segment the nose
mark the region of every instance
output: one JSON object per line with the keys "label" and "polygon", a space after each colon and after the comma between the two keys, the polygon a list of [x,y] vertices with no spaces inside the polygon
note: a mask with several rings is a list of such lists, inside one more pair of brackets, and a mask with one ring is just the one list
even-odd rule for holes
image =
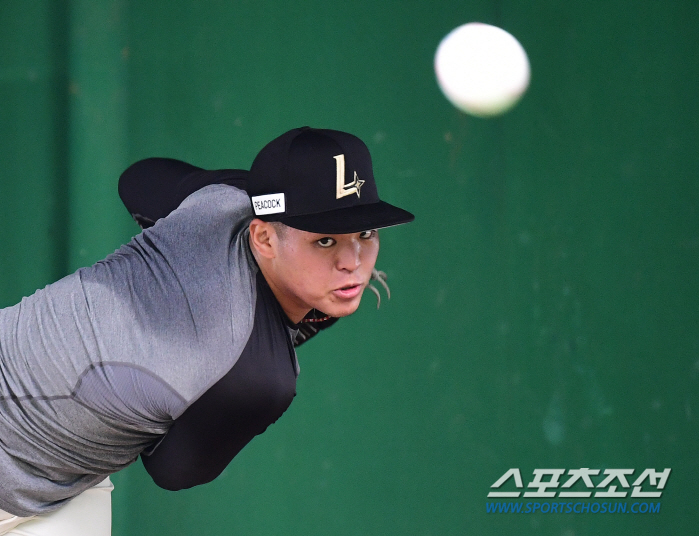
{"label": "nose", "polygon": [[355,271],[361,264],[361,245],[359,241],[355,239],[347,241],[341,248],[338,248],[338,252],[336,260],[336,265],[337,269],[351,272]]}

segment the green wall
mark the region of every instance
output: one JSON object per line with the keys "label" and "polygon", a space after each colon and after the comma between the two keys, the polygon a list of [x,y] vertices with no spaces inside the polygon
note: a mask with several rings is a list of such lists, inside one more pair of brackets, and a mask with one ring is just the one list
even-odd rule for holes
{"label": "green wall", "polygon": [[[298,351],[302,370],[296,400],[285,416],[243,451],[214,484],[177,493],[159,490],[139,463],[114,477],[114,536],[161,534],[330,535],[493,535],[690,534],[696,530],[699,398],[699,107],[699,5],[693,1],[660,2],[440,1],[329,2],[72,0],[0,1],[0,306],[6,306],[72,270],[102,258],[138,231],[117,199],[116,180],[127,164],[146,156],[173,156],[203,167],[248,167],[257,151],[277,134],[304,124],[351,131],[366,140],[372,152],[381,196],[416,213],[416,223],[383,231],[379,267],[388,273],[394,298],[376,312],[371,294],[357,313]],[[646,470],[672,468],[658,514],[486,514],[489,488],[508,468],[520,468],[526,486],[536,468],[581,468]],[[514,34],[528,51],[532,67],[531,89],[515,110],[499,119],[481,120],[458,113],[439,93],[431,67],[438,41],[456,26],[473,20],[497,24]]]}

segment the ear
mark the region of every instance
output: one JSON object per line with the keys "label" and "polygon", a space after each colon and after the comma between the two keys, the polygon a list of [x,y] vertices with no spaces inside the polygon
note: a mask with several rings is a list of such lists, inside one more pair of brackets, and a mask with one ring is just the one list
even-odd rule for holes
{"label": "ear", "polygon": [[259,219],[255,218],[249,223],[250,239],[251,245],[256,253],[265,258],[271,259],[275,257],[278,243],[278,238],[272,225]]}

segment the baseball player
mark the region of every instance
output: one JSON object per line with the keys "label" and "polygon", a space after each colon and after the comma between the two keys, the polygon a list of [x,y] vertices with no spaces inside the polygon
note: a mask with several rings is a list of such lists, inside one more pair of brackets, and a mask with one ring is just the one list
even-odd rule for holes
{"label": "baseball player", "polygon": [[413,214],[379,200],[368,150],[361,140],[344,132],[303,127],[283,134],[262,149],[249,170],[206,171],[176,160],[155,158],[138,162],[125,171],[119,182],[119,196],[144,231],[102,261],[59,280],[0,313],[0,535],[110,535],[110,475],[140,458],[156,484],[172,491],[211,482],[253,437],[263,432],[285,412],[295,395],[298,367],[295,348],[342,317],[354,313],[372,278],[384,282],[375,265],[379,249],[378,229],[413,221]]}

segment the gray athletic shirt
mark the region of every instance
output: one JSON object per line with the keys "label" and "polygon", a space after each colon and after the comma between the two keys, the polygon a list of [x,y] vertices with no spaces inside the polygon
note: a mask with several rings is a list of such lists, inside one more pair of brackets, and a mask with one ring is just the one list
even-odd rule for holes
{"label": "gray athletic shirt", "polygon": [[249,250],[247,226],[252,217],[248,194],[229,185],[210,185],[190,195],[174,212],[140,234],[104,260],[68,276],[0,312],[0,509],[24,516],[53,510],[74,496],[135,461],[140,453],[164,435],[175,419],[234,366],[250,335],[255,313],[257,268]]}

